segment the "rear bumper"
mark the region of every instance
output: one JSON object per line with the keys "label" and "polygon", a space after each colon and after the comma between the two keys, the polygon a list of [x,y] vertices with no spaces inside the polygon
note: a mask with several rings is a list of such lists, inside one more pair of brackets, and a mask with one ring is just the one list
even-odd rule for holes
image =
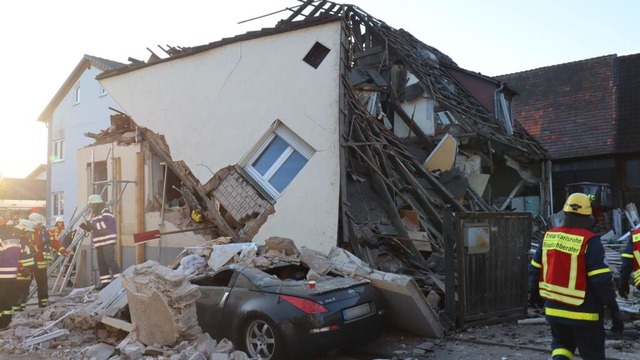
{"label": "rear bumper", "polygon": [[287,350],[287,355],[291,358],[298,358],[309,355],[325,353],[338,348],[375,338],[382,333],[386,325],[384,313],[379,310],[378,313],[347,323],[337,324],[339,328],[315,333],[310,332],[308,328],[303,328],[299,326],[288,326],[285,324],[281,327],[281,331],[285,338]]}

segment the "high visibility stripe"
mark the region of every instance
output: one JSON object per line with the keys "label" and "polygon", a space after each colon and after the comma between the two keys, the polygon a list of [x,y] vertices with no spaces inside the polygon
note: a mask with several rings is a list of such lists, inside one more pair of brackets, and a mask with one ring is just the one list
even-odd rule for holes
{"label": "high visibility stripe", "polygon": [[0,272],[8,272],[17,271],[18,269],[17,265],[16,267],[0,267]]}
{"label": "high visibility stripe", "polygon": [[611,269],[608,267],[604,268],[595,270],[592,271],[587,273],[587,276],[592,276],[600,274],[605,273],[611,272]]}
{"label": "high visibility stripe", "polygon": [[640,251],[636,250],[634,250],[633,253],[633,257],[635,257],[636,263],[636,265],[640,263]]}
{"label": "high visibility stripe", "polygon": [[13,273],[15,274],[1,274],[0,272],[0,279],[12,279],[17,278],[17,274]]}
{"label": "high visibility stripe", "polygon": [[584,302],[584,298],[577,298],[566,296],[560,294],[547,291],[540,289],[539,291],[541,296],[548,299],[554,300],[568,304],[577,306],[582,304]]}
{"label": "high visibility stripe", "polygon": [[546,307],[545,310],[545,314],[551,316],[561,317],[569,319],[577,320],[598,321],[599,319],[599,313],[591,313],[577,312]]}
{"label": "high visibility stripe", "polygon": [[531,261],[531,265],[539,269],[541,266],[541,265],[532,259]]}
{"label": "high visibility stripe", "polygon": [[634,257],[634,255],[625,253],[624,252],[621,256],[621,257],[626,258],[628,258],[633,259]]}
{"label": "high visibility stripe", "polygon": [[573,289],[577,288],[576,287],[577,278],[578,266],[578,260],[579,262],[577,255],[572,255],[571,258],[570,266],[569,281],[568,288]]}
{"label": "high visibility stripe", "polygon": [[539,285],[540,289],[543,289],[551,291],[557,293],[565,295],[584,298],[586,291],[582,290],[577,290],[573,288],[568,288],[546,283],[542,281]]}
{"label": "high visibility stripe", "polygon": [[563,356],[571,360],[574,358],[574,353],[568,350],[569,349],[560,348],[556,348],[558,349],[553,349],[552,353],[552,357],[559,356]]}
{"label": "high visibility stripe", "polygon": [[635,242],[640,242],[640,232],[636,233],[632,235],[632,240],[635,244]]}

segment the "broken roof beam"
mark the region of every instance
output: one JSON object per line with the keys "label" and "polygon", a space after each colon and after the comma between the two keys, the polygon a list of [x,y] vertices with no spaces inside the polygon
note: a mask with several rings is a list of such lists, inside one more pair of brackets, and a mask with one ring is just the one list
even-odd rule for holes
{"label": "broken roof beam", "polygon": [[[352,147],[370,167],[370,172],[373,179],[373,186],[381,197],[386,208],[387,213],[390,217],[391,221],[402,240],[402,244],[408,249],[411,254],[411,258],[419,262],[424,262],[424,259],[411,240],[408,240],[410,237],[401,219],[392,197],[384,183],[389,184],[389,180],[386,179],[375,166],[374,156],[369,146],[364,146],[364,150],[360,150],[354,146]],[[361,126],[357,121],[353,121],[353,130],[359,141],[366,142],[367,140],[364,135]],[[403,195],[396,189],[393,190],[401,196]]]}
{"label": "broken roof beam", "polygon": [[242,241],[237,233],[232,229],[224,219],[222,215],[218,211],[214,203],[206,193],[203,186],[190,176],[186,176],[186,171],[173,161],[163,141],[161,141],[160,136],[145,128],[141,127],[139,130],[154,151],[180,179],[186,186],[197,191],[200,196],[206,203],[205,217],[212,220],[215,226],[226,236],[231,237],[234,242]]}
{"label": "broken roof beam", "polygon": [[426,212],[429,218],[434,226],[438,232],[442,232],[443,222],[442,218],[437,210],[433,207],[432,202],[427,194],[422,187],[408,170],[402,163],[398,158],[394,158],[397,167],[401,170],[400,172],[403,176],[406,181],[408,181],[411,186],[413,192],[418,199],[419,203]]}

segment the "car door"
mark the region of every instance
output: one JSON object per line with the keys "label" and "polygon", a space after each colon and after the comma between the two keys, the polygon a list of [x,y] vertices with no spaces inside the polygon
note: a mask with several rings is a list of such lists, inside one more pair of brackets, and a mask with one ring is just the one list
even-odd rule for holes
{"label": "car door", "polygon": [[213,338],[217,338],[224,334],[221,331],[222,316],[224,308],[231,290],[231,285],[238,273],[231,269],[226,269],[215,273],[212,277],[201,279],[193,283],[199,286],[201,294],[200,298],[196,301],[196,308],[199,325],[203,331],[209,333]]}

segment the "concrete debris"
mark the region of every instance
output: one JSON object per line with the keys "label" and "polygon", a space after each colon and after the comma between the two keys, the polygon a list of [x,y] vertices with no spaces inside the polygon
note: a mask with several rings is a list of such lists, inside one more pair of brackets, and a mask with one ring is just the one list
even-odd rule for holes
{"label": "concrete debris", "polygon": [[198,325],[195,302],[200,295],[200,291],[198,287],[189,283],[186,276],[154,261],[149,261],[129,268],[121,275],[125,280],[123,284],[127,291],[127,297],[133,325],[140,341],[145,344],[174,345],[176,341],[196,339],[202,332]]}
{"label": "concrete debris", "polygon": [[115,351],[115,347],[111,345],[104,343],[98,343],[88,348],[84,357],[97,360],[107,360],[113,355]]}

